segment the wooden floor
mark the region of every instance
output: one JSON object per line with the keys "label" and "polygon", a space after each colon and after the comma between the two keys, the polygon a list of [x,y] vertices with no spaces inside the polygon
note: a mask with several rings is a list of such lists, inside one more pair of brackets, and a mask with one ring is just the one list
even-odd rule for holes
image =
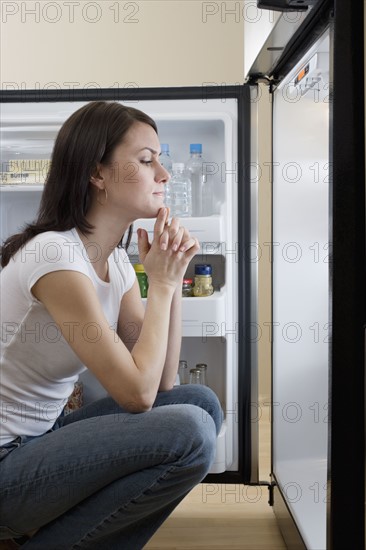
{"label": "wooden floor", "polygon": [[[279,550],[287,549],[278,528],[272,509],[268,504],[268,490],[265,486],[259,487],[252,487],[241,485],[200,484],[181,503],[145,547],[145,550]],[[269,481],[270,465],[270,422],[262,422],[260,426],[260,479]]]}

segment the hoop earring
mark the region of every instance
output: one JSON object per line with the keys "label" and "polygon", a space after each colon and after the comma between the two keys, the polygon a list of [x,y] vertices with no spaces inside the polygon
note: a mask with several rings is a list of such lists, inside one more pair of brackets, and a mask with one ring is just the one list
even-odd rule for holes
{"label": "hoop earring", "polygon": [[106,188],[102,189],[103,192],[104,190],[105,195],[105,199],[104,202],[101,202],[99,199],[99,193],[102,190],[100,189],[98,187],[97,198],[97,202],[102,206],[104,206],[106,204],[107,200],[108,197]]}

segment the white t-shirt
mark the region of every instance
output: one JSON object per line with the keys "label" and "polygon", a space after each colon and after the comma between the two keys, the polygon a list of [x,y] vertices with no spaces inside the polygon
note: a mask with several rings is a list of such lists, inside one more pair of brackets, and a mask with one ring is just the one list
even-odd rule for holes
{"label": "white t-shirt", "polygon": [[[111,330],[116,331],[121,300],[124,293],[132,287],[136,277],[127,255],[123,249],[115,249],[109,258],[109,282],[102,281],[97,275],[89,258],[95,259],[98,253],[97,247],[91,244],[87,252],[75,229],[63,232],[45,232],[32,239],[16,253],[0,274],[1,324],[0,403],[0,447],[20,435],[33,436],[41,435],[51,428],[63,409],[78,377],[86,368],[70,347],[56,324],[43,305],[31,294],[31,289],[38,279],[47,273],[62,270],[78,271],[89,277],[95,288]],[[83,329],[84,338],[97,342],[101,335],[97,323],[89,323]],[[73,326],[71,322],[66,328],[72,332]]]}

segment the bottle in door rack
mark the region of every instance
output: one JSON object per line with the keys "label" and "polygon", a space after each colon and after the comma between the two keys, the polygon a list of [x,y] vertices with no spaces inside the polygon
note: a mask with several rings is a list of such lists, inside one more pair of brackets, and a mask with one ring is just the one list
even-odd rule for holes
{"label": "bottle in door rack", "polygon": [[186,168],[192,185],[192,216],[210,216],[213,212],[213,200],[211,184],[211,179],[207,173],[207,164],[202,155],[202,144],[198,143],[194,144],[190,144],[190,157],[186,164]]}
{"label": "bottle in door rack", "polygon": [[190,370],[190,384],[196,384],[207,385],[206,374],[207,368],[207,364],[202,363],[198,363],[195,368],[191,369]]}
{"label": "bottle in door rack", "polygon": [[190,180],[185,173],[184,163],[173,163],[173,175],[165,187],[165,205],[170,208],[170,212],[172,216],[183,217],[192,216],[192,207],[191,184]]}
{"label": "bottle in door rack", "polygon": [[170,173],[168,174],[172,174],[172,166],[173,162],[171,157],[170,155],[169,144],[165,143],[161,143],[161,154],[159,158],[160,164]]}
{"label": "bottle in door rack", "polygon": [[178,373],[180,384],[187,384],[188,382],[188,366],[187,361],[183,360],[180,360],[179,362]]}

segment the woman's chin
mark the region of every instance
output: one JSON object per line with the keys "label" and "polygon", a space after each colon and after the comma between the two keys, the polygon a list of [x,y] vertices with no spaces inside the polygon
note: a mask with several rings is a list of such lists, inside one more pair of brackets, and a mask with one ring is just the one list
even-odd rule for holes
{"label": "woman's chin", "polygon": [[145,211],[141,217],[143,219],[153,219],[157,217],[160,210],[160,209],[164,207],[164,204],[162,204],[162,205],[155,209],[156,208],[148,210],[150,211]]}

